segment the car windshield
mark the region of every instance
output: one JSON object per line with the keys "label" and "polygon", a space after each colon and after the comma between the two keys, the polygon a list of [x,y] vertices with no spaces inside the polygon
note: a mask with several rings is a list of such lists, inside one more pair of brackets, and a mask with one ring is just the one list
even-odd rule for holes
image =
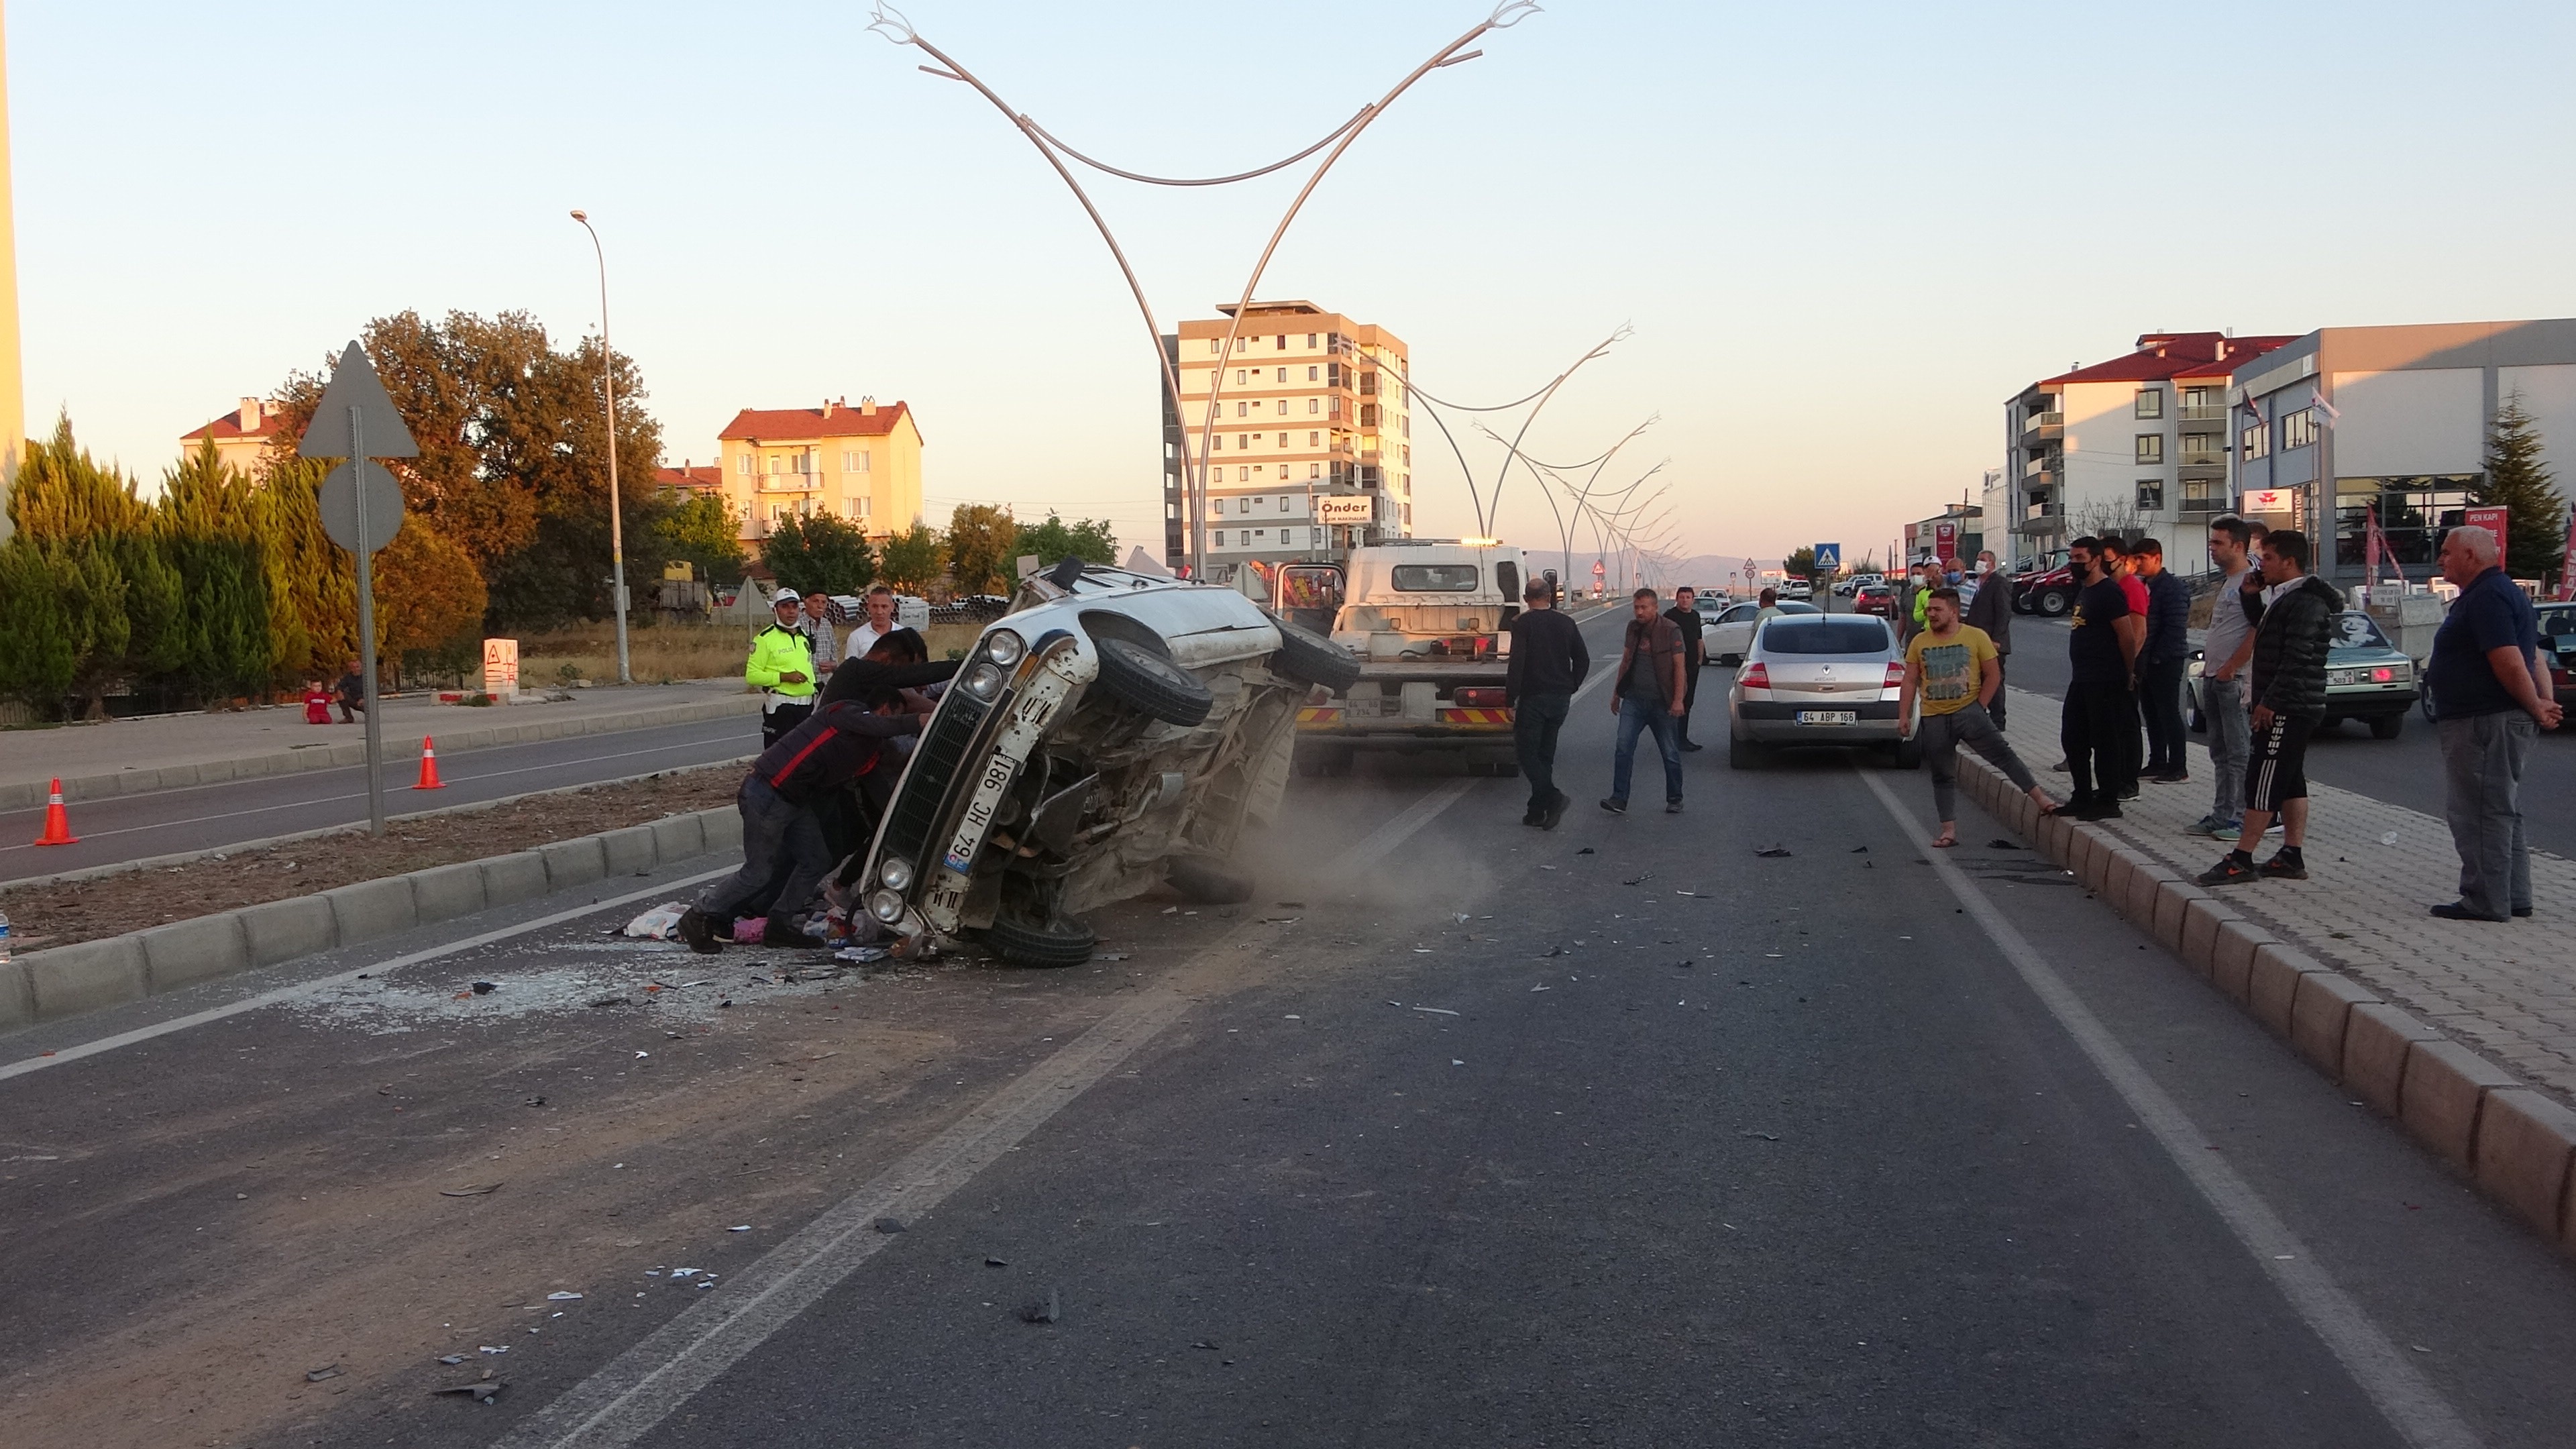
{"label": "car windshield", "polygon": [[1785,618],[1768,621],[1761,634],[1758,647],[1769,655],[1850,655],[1883,654],[1889,650],[1889,637],[1885,625],[1876,619],[1824,618],[1791,620]]}
{"label": "car windshield", "polygon": [[2356,611],[2347,611],[2336,615],[2332,643],[2334,647],[2362,648],[2368,647],[2389,648],[2389,642],[2367,613]]}
{"label": "car windshield", "polygon": [[1479,583],[1477,566],[1471,564],[1396,565],[1391,571],[1391,585],[1397,591],[1463,593],[1476,591]]}

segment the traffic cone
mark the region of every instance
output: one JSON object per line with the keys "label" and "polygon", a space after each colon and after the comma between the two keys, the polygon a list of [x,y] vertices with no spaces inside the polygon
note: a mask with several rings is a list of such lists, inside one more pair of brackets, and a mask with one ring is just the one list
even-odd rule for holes
{"label": "traffic cone", "polygon": [[78,843],[78,838],[71,835],[59,777],[51,779],[47,809],[41,836],[33,843],[37,846],[58,846]]}
{"label": "traffic cone", "polygon": [[433,740],[429,737],[424,736],[419,776],[415,790],[432,790],[444,788],[438,772]]}

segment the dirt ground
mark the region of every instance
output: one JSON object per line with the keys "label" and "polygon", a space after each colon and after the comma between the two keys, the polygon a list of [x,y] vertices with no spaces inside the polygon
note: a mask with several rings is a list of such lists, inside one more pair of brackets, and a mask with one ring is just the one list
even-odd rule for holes
{"label": "dirt ground", "polygon": [[358,833],[330,835],[153,870],[59,885],[0,887],[0,910],[7,911],[19,950],[63,945],[444,864],[508,854],[558,840],[646,823],[667,815],[729,805],[741,780],[740,768],[728,765],[669,772],[649,779],[556,792],[506,805],[390,822],[381,839]]}

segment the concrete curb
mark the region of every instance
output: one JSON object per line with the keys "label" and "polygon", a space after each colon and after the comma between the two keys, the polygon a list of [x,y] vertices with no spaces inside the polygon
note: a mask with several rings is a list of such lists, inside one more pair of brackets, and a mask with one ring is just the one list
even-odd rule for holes
{"label": "concrete curb", "polygon": [[2025,836],[2037,851],[2073,874],[2104,903],[2165,944],[2185,965],[2287,1042],[2298,1055],[2465,1173],[2478,1187],[2559,1246],[2576,1253],[2576,1113],[2261,926],[2099,827],[2064,816],[2046,817],[1992,765],[1964,750],[1959,757],[1959,784],[1981,807]]}
{"label": "concrete curb", "polygon": [[333,948],[358,943],[622,874],[642,874],[740,843],[739,815],[731,806],[549,844],[531,851],[446,865],[22,955],[0,965],[0,1031],[64,1018]]}
{"label": "concrete curb", "polygon": [[[152,871],[212,859],[222,859],[309,840],[362,833],[368,828],[364,821],[235,842],[222,846],[113,863],[42,876],[0,881],[0,893]],[[746,768],[759,757],[755,753],[703,764],[676,766],[636,774],[518,793],[485,800],[387,816],[390,824],[492,810],[534,799],[593,789],[617,786],[705,771]]]}
{"label": "concrete curb", "polygon": [[[360,765],[365,760],[363,741],[342,741],[249,756],[62,779],[66,802],[222,783],[233,780]],[[475,727],[433,731],[443,755],[490,747],[664,726],[758,713],[759,695],[745,693],[685,704],[640,709],[624,714],[492,723]],[[0,783],[0,810],[31,808],[47,803],[49,780]],[[472,713],[512,713],[508,709]]]}

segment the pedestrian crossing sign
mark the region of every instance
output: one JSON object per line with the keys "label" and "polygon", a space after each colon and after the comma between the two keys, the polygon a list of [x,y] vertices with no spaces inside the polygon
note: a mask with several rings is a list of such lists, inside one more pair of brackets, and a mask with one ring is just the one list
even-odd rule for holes
{"label": "pedestrian crossing sign", "polygon": [[1836,572],[1840,571],[1840,543],[1818,543],[1813,548],[1814,564],[1819,571]]}

